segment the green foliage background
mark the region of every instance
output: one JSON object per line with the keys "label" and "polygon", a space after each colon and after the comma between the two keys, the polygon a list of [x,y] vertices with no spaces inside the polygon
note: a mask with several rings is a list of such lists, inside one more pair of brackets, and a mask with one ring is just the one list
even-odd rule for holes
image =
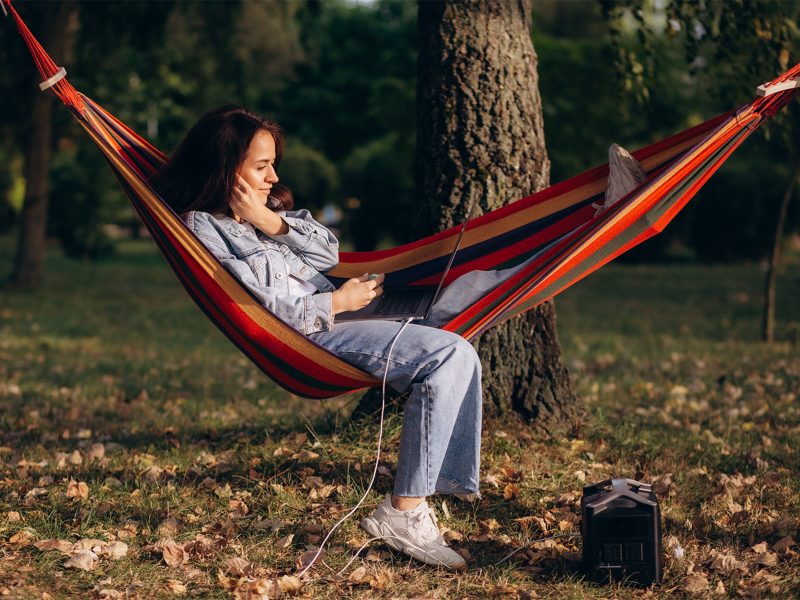
{"label": "green foliage background", "polygon": [[[290,142],[279,174],[296,195],[297,205],[317,211],[334,204],[344,216],[339,232],[349,247],[363,251],[409,241],[415,140],[416,3],[390,0],[369,3],[321,2],[126,2],[80,2],[78,18],[71,26],[72,52],[62,59],[73,84],[169,154],[203,112],[225,103],[244,104],[280,121]],[[749,3],[739,18],[713,3],[690,3],[674,0],[668,4],[535,1],[532,38],[537,52],[552,182],[561,181],[606,161],[607,148],[613,141],[633,150],[739,106],[753,96],[754,88],[800,58],[796,50],[798,3]],[[779,202],[791,173],[791,138],[796,117],[792,111],[746,143],[666,231],[625,257],[638,262],[692,257],[704,261],[761,260],[768,252]],[[138,220],[96,151],[67,110],[60,109],[56,116],[49,234],[58,238],[69,256],[98,259],[114,248],[102,225],[115,224],[138,234]],[[21,39],[7,21],[3,30],[0,83],[8,100],[0,117],[0,229],[9,229],[18,215],[29,106],[37,90],[35,69]],[[16,7],[35,35],[43,3],[19,2]],[[786,231],[791,234],[800,229],[800,211],[793,200]],[[759,18],[758,26],[742,26]]]}

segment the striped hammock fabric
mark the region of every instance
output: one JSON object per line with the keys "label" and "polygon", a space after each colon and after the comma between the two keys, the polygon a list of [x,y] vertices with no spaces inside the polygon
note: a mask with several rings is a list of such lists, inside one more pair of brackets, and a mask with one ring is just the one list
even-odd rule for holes
{"label": "striped hammock fabric", "polygon": [[[468,271],[508,268],[538,254],[531,264],[444,327],[470,340],[499,323],[541,303],[629,249],[662,230],[746,137],[800,92],[798,87],[767,96],[633,153],[647,172],[648,180],[615,205],[596,216],[592,203],[603,200],[609,165],[602,166],[470,221],[445,285]],[[309,398],[326,398],[381,384],[378,380],[350,365],[295,330],[265,308],[217,260],[151,188],[146,180],[167,160],[164,155],[62,78],[52,87],[103,153],[118,181],[185,289],[207,316],[266,375],[293,394]],[[340,254],[340,263],[329,275],[334,284],[367,272],[385,272],[388,285],[437,284],[459,233],[460,227],[387,251]],[[12,13],[45,81],[59,71],[7,1],[3,0]],[[800,74],[800,64],[766,86],[786,84]]]}

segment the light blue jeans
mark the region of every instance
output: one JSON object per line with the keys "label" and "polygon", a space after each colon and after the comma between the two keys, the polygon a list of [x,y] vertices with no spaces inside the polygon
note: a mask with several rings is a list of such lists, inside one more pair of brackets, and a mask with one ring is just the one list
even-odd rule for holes
{"label": "light blue jeans", "polygon": [[[437,329],[451,320],[525,266],[527,262],[511,269],[500,271],[475,271],[465,274],[443,290],[427,319],[408,324],[397,340],[392,351],[387,383],[400,393],[410,392],[405,406],[394,493],[403,497],[426,497],[437,491],[444,493],[466,493],[479,491],[479,479],[482,405],[481,386],[481,364],[477,353],[471,344],[457,334]],[[342,359],[380,379],[384,377],[390,345],[402,326],[401,321],[368,321],[335,323],[332,330],[310,334],[310,338],[339,355]]]}

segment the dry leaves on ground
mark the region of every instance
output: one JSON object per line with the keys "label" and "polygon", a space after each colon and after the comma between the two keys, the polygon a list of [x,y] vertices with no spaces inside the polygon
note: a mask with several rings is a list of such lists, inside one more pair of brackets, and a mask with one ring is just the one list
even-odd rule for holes
{"label": "dry leaves on ground", "polygon": [[75,498],[83,500],[88,500],[89,491],[86,482],[77,482],[70,478],[66,494],[68,498]]}
{"label": "dry leaves on ground", "polygon": [[90,550],[81,550],[64,562],[64,568],[88,571],[92,571],[99,561],[99,557],[95,553]]}

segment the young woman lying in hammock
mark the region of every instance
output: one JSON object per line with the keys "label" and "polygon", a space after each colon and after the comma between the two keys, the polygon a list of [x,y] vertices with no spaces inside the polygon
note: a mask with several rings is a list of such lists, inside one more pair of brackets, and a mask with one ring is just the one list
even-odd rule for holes
{"label": "young woman lying in hammock", "polygon": [[456,334],[438,329],[525,265],[504,271],[468,272],[444,289],[427,319],[410,324],[395,341],[402,323],[390,321],[334,322],[338,313],[361,309],[382,292],[383,274],[371,281],[366,275],[348,280],[337,290],[323,275],[338,264],[338,242],[331,232],[313,219],[307,210],[293,210],[292,194],[280,184],[276,172],[285,146],[279,125],[240,107],[228,106],[209,112],[191,129],[168,164],[154,177],[153,186],[227,269],[239,278],[271,312],[354,366],[382,379],[391,345],[395,342],[386,382],[398,392],[410,394],[405,406],[394,491],[360,526],[373,536],[382,536],[388,544],[426,563],[454,568],[464,565],[463,558],[447,546],[439,531],[435,515],[424,499],[435,492],[455,494],[468,501],[479,497],[481,410],[481,363],[472,345]]}

